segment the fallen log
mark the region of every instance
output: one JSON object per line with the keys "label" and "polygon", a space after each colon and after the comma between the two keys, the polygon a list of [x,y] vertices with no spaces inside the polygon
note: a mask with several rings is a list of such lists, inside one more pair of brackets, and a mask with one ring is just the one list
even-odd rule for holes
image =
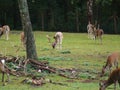
{"label": "fallen log", "polygon": [[47,66],[45,65],[50,64],[46,61],[42,62],[44,61],[41,62],[41,61],[29,59],[29,63],[30,62],[33,64],[43,66]]}
{"label": "fallen log", "polygon": [[66,78],[70,78],[70,77],[65,75],[62,73],[58,73],[57,69],[58,71],[58,69],[51,67],[47,66],[43,66],[37,65],[39,66],[34,65],[32,66],[36,67],[35,66],[39,69],[44,70],[46,70],[50,72],[54,73],[58,75]]}
{"label": "fallen log", "polygon": [[40,72],[44,70],[46,70],[51,73],[54,73],[60,76],[67,78],[71,78],[71,76],[65,74],[65,71],[54,67],[52,67],[47,64],[50,64],[46,61],[41,61],[30,59],[25,59],[25,57],[17,57],[11,56],[13,57],[2,57],[7,59],[6,60],[7,63],[12,62],[13,64],[11,65],[15,65],[15,66],[20,68],[15,68],[11,69],[10,67],[6,66],[6,70],[8,70],[10,74],[17,76],[22,76],[20,75],[24,76],[22,75],[29,75],[27,74],[32,75],[34,74],[32,73],[26,73],[31,70],[31,69],[26,66],[29,65],[33,67],[36,72]]}

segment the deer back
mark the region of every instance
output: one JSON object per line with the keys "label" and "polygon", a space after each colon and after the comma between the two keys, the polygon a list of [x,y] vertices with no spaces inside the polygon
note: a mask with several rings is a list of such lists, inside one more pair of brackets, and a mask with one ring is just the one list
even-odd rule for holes
{"label": "deer back", "polygon": [[[100,76],[103,76],[104,72],[105,74],[106,69],[110,69],[108,70],[112,69],[110,68],[114,66],[117,68],[118,68],[118,61],[120,53],[118,52],[114,52],[108,56],[107,59],[105,66],[103,66],[102,71]],[[110,72],[111,72],[112,71],[110,71]]]}
{"label": "deer back", "polygon": [[[117,69],[113,70],[113,71],[110,75],[107,80],[100,82],[99,86],[100,86],[99,90],[105,90],[105,88],[106,88],[112,84],[116,85],[117,80],[118,81],[120,85],[120,68]],[[115,85],[115,87],[116,87],[116,86]]]}

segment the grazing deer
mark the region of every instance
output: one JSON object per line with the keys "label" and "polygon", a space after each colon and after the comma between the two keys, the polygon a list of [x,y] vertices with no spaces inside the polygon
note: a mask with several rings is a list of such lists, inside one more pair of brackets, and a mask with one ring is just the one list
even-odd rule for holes
{"label": "grazing deer", "polygon": [[2,73],[2,79],[3,85],[5,85],[4,76],[5,72],[7,74],[8,80],[9,82],[9,72],[6,70],[5,65],[5,59],[1,59],[0,62],[0,70]]}
{"label": "grazing deer", "polygon": [[46,35],[47,38],[49,43],[51,44],[52,43],[52,48],[54,49],[57,47],[55,46],[59,46],[57,48],[62,49],[62,42],[63,36],[62,32],[58,32],[53,36],[55,37],[53,37],[55,41],[53,43],[51,41],[51,37],[48,35]]}
{"label": "grazing deer", "polygon": [[55,41],[52,45],[52,46],[54,49],[57,45],[59,49],[62,49],[62,42],[63,36],[62,32],[58,32],[54,35],[53,39],[54,37]]}
{"label": "grazing deer", "polygon": [[94,27],[93,25],[93,28],[95,40],[98,38],[99,39],[101,44],[102,44],[102,36],[104,33],[103,29],[100,29],[99,26],[99,24],[97,30],[95,25]]}
{"label": "grazing deer", "polygon": [[21,44],[25,47],[26,43],[26,41],[24,33],[25,32],[21,32],[20,35]]}
{"label": "grazing deer", "polygon": [[5,25],[1,27],[0,30],[0,38],[4,33],[6,37],[6,40],[10,39],[9,38],[10,27],[7,25]]}
{"label": "grazing deer", "polygon": [[118,82],[120,86],[120,68],[119,68],[117,69],[116,69],[112,72],[107,80],[100,82],[99,86],[100,84],[100,86],[99,90],[104,90],[109,86],[112,84],[114,84],[114,90],[116,90],[116,86],[117,82]]}
{"label": "grazing deer", "polygon": [[103,66],[101,75],[100,76],[102,77],[106,71],[108,68],[111,74],[111,69],[114,65],[117,69],[118,67],[118,60],[120,56],[120,53],[118,52],[114,52],[108,56],[107,59],[106,64],[107,65]]}
{"label": "grazing deer", "polygon": [[94,34],[94,32],[93,25],[89,22],[87,26],[88,38],[95,39]]}

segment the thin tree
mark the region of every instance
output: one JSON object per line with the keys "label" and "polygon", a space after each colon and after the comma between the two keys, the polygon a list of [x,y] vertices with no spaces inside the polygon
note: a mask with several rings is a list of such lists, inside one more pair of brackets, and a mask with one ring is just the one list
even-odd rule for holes
{"label": "thin tree", "polygon": [[88,22],[93,23],[93,0],[87,0],[87,10],[88,18]]}
{"label": "thin tree", "polygon": [[119,20],[117,15],[115,11],[114,11],[112,16],[109,16],[111,17],[107,20],[113,20],[114,26],[114,33],[117,34],[118,32],[117,28],[118,26],[118,20]]}
{"label": "thin tree", "polygon": [[26,43],[26,55],[28,59],[37,59],[36,47],[34,37],[32,30],[32,27],[29,15],[28,7],[27,2],[27,0],[18,0],[19,7],[21,19],[22,24],[25,35]]}

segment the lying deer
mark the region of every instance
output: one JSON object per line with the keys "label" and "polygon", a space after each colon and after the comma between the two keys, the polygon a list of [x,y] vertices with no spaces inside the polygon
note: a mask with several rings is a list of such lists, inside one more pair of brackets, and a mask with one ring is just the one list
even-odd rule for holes
{"label": "lying deer", "polygon": [[114,84],[114,90],[116,90],[116,83],[118,82],[120,85],[120,68],[119,68],[117,69],[116,69],[112,72],[107,80],[100,82],[99,86],[100,84],[100,86],[99,90],[104,90],[109,86],[112,84]]}
{"label": "lying deer", "polygon": [[9,73],[5,67],[5,59],[1,59],[0,62],[0,70],[2,73],[2,79],[3,85],[5,85],[4,76],[5,72],[7,74],[8,80],[9,82]]}
{"label": "lying deer", "polygon": [[118,60],[120,56],[120,53],[118,52],[114,52],[108,56],[107,59],[106,64],[107,65],[103,66],[101,75],[99,76],[103,76],[107,69],[109,69],[109,70],[111,74],[111,69],[114,65],[117,69],[118,67]]}
{"label": "lying deer", "polygon": [[5,26],[0,27],[0,38],[4,33],[6,37],[6,40],[10,39],[9,38],[10,27],[7,25],[3,25]]}

